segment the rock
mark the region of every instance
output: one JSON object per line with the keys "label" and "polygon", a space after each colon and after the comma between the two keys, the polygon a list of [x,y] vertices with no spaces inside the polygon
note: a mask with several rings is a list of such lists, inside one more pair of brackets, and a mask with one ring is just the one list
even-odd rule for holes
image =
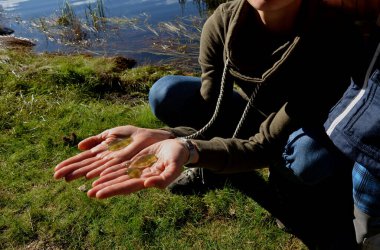
{"label": "rock", "polygon": [[85,185],[87,184],[84,184],[78,187],[79,192],[80,191],[83,192],[87,192],[88,190],[87,186]]}
{"label": "rock", "polygon": [[10,35],[10,34],[14,33],[14,30],[11,29],[3,26],[1,24],[0,26],[0,36],[6,35]]}

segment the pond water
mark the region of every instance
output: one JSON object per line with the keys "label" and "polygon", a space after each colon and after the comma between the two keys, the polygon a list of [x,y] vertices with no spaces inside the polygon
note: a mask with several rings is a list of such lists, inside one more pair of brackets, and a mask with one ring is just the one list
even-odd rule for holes
{"label": "pond water", "polygon": [[36,45],[33,49],[38,52],[61,52],[65,53],[82,52],[98,55],[122,55],[136,59],[138,64],[174,62],[178,61],[192,67],[197,64],[197,57],[200,31],[204,21],[207,17],[207,5],[204,1],[168,0],[39,0],[0,0],[0,25],[10,28],[14,30],[14,36],[31,39]]}

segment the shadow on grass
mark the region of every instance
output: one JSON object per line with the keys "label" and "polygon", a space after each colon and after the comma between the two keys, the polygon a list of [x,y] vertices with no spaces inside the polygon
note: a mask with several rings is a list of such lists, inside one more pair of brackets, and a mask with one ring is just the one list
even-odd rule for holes
{"label": "shadow on grass", "polygon": [[285,178],[280,173],[272,172],[267,181],[258,171],[246,173],[230,175],[228,178],[228,184],[254,200],[261,206],[274,216],[280,228],[298,238],[310,249],[357,249],[352,219],[352,205],[351,190],[348,176],[343,176],[337,180],[332,178],[314,186],[306,185],[306,184]]}

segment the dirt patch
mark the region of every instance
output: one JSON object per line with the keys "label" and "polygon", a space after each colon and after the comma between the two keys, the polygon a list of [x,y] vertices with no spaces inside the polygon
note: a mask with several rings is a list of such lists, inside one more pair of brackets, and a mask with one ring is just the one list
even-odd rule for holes
{"label": "dirt patch", "polygon": [[0,36],[0,44],[2,47],[11,48],[30,48],[35,46],[36,44],[30,40],[26,38],[11,36]]}
{"label": "dirt patch", "polygon": [[137,63],[136,60],[129,58],[128,58],[121,56],[117,56],[110,58],[110,60],[114,66],[113,71],[118,73],[124,71],[124,70],[133,68],[136,64]]}

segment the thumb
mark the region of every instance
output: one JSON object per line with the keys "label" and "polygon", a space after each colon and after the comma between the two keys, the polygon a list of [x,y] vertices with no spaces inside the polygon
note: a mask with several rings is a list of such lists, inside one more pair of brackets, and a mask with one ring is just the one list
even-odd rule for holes
{"label": "thumb", "polygon": [[172,182],[166,179],[162,178],[162,176],[153,176],[155,177],[150,177],[145,180],[144,182],[144,186],[145,188],[149,188],[154,187],[162,189],[166,188],[166,187]]}
{"label": "thumb", "polygon": [[166,168],[160,175],[147,178],[144,182],[144,186],[147,188],[152,187],[161,188],[161,189],[165,188],[171,183],[178,177],[179,177],[183,170],[184,170],[183,167],[176,167],[174,168]]}
{"label": "thumb", "polygon": [[96,146],[102,142],[103,140],[104,142],[104,138],[99,135],[95,136],[92,136],[83,140],[78,144],[78,148],[83,151],[84,150],[88,150]]}

